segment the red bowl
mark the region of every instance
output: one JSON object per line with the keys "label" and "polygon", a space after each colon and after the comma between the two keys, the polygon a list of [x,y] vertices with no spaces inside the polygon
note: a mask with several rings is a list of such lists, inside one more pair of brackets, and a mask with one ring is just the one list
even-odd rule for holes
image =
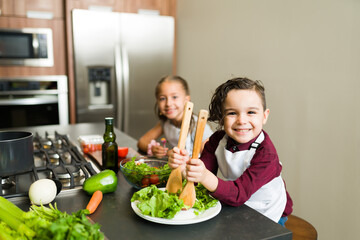
{"label": "red bowl", "polygon": [[122,157],[123,158],[127,156],[128,152],[128,147],[118,147],[118,157]]}

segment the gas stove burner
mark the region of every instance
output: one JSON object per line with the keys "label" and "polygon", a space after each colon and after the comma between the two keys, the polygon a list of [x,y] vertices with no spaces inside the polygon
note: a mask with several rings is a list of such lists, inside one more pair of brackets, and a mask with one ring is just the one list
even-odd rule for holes
{"label": "gas stove burner", "polygon": [[73,165],[66,165],[62,166],[58,166],[53,170],[55,174],[56,174],[59,179],[69,179],[72,177],[76,177],[80,176],[80,168]]}
{"label": "gas stove burner", "polygon": [[60,139],[55,139],[54,141],[53,139],[54,148],[57,149],[62,149],[63,147],[63,141]]}
{"label": "gas stove burner", "polygon": [[71,154],[69,152],[65,152],[61,150],[59,150],[55,152],[51,151],[48,152],[49,161],[54,165],[59,165],[60,163],[58,162],[62,161],[65,164],[71,164]]}
{"label": "gas stove burner", "polygon": [[47,139],[43,139],[43,141],[42,139],[40,143],[44,149],[50,149],[52,146],[53,145],[51,140]]}
{"label": "gas stove burner", "polygon": [[44,150],[57,149],[62,149],[64,144],[66,144],[63,140],[59,134],[55,133],[55,135],[52,135],[52,136],[46,133],[46,134],[45,138],[40,137],[37,133],[36,137],[36,141],[34,141],[34,147],[35,149],[39,149],[43,148]]}
{"label": "gas stove burner", "polygon": [[57,165],[59,165],[59,160],[60,156],[56,153],[52,153],[54,154],[49,154],[49,160],[52,164]]}
{"label": "gas stove burner", "polygon": [[15,186],[15,184],[14,177],[12,176],[10,177],[8,177],[2,178],[1,183],[1,187],[4,189],[8,189],[14,186]]}

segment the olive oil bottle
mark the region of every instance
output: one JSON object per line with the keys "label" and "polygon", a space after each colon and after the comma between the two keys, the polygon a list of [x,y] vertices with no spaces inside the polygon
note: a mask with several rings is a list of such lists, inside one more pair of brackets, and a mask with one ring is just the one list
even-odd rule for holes
{"label": "olive oil bottle", "polygon": [[103,136],[104,142],[102,146],[102,163],[103,169],[110,169],[114,171],[116,173],[118,173],[118,146],[115,140],[116,140],[116,136],[114,130],[114,120],[112,117],[108,117],[106,118],[105,119],[105,132]]}

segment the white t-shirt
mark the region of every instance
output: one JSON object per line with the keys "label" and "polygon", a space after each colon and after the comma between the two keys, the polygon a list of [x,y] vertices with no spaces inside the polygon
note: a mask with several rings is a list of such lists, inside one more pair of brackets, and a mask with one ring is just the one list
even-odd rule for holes
{"label": "white t-shirt", "polygon": [[[163,123],[163,127],[164,135],[170,148],[172,148],[178,145],[178,141],[180,133],[180,128],[173,125],[170,121],[171,120],[167,120]],[[194,127],[192,132],[188,135],[186,141],[185,148],[189,153],[191,157],[192,154],[194,141],[195,139],[196,125],[198,118],[196,115],[193,115],[195,123],[195,127]],[[206,124],[204,131],[203,137],[202,141],[203,141],[210,137],[213,133],[213,132],[208,124]]]}

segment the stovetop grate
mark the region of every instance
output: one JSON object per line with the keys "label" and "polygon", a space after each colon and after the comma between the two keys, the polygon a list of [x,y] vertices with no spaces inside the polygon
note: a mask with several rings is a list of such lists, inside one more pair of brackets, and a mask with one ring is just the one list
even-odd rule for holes
{"label": "stovetop grate", "polygon": [[78,148],[72,144],[67,135],[63,135],[55,132],[54,136],[50,136],[46,131],[44,139],[37,133],[35,134],[33,139],[34,149],[34,165],[31,170],[22,172],[17,172],[10,176],[0,176],[0,195],[8,198],[28,195],[28,190],[31,184],[35,181],[44,178],[55,179],[60,181],[63,185],[62,190],[71,189],[82,186],[83,180],[97,173],[90,162],[85,159],[83,155],[79,152]]}

